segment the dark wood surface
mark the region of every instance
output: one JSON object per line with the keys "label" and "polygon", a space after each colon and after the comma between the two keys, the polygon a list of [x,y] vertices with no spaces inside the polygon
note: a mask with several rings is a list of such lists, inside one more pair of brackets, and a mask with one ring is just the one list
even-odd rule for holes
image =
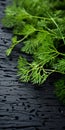
{"label": "dark wood surface", "polygon": [[52,84],[52,79],[53,77],[47,80],[47,82],[39,88],[28,83],[20,83],[16,74],[17,70],[16,68],[17,64],[17,57],[19,54],[17,50],[14,50],[12,56],[8,58],[5,54],[6,49],[10,46],[11,42],[11,35],[12,37],[11,31],[8,31],[4,29],[2,24],[1,21],[1,20],[4,15],[4,10],[7,4],[11,1],[7,0],[0,0],[0,130],[65,130],[65,106],[62,105],[56,97],[53,92],[54,88]]}

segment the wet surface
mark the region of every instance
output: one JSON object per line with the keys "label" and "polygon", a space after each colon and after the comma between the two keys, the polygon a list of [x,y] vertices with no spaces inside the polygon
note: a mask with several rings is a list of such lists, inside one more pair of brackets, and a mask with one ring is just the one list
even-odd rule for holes
{"label": "wet surface", "polygon": [[[9,58],[5,55],[6,49],[10,46],[11,42],[11,38],[12,36],[11,32],[5,30],[0,21],[0,130],[65,130],[65,106],[62,105],[58,100],[54,94],[53,89],[54,89],[52,84],[50,80],[52,80],[52,78],[51,78],[43,85],[39,88],[32,85],[28,83],[20,83],[16,74],[17,70],[16,68],[17,64],[17,57],[19,54],[19,53],[15,48],[15,50],[10,58]],[[9,0],[0,0],[0,18],[1,20],[4,15],[4,10],[6,6],[9,2]]]}

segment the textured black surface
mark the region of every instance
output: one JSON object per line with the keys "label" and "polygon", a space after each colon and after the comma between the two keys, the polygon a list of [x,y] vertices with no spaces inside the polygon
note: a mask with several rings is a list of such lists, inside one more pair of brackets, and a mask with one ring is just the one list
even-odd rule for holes
{"label": "textured black surface", "polygon": [[[65,106],[64,106],[60,103],[56,97],[53,92],[52,78],[48,79],[45,85],[41,85],[44,87],[40,87],[39,89],[32,85],[27,83],[19,83],[18,78],[16,75],[16,74],[17,68],[16,70],[17,62],[17,56],[19,55],[17,51],[16,53],[17,50],[13,51],[13,56],[9,57],[11,58],[6,57],[5,52],[11,43],[11,38],[12,34],[8,31],[8,32],[5,30],[0,22],[0,130],[65,130]],[[10,0],[0,0],[0,20],[1,20],[4,15],[4,10],[6,6]]]}

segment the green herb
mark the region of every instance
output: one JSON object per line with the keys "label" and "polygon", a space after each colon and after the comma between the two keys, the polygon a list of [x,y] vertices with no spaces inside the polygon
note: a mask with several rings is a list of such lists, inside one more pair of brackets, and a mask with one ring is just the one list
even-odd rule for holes
{"label": "green herb", "polygon": [[23,42],[24,44],[25,45],[21,48],[21,52],[28,53],[26,54],[31,54],[33,58],[33,62],[29,62],[24,58],[20,56],[20,57],[18,60],[18,75],[20,76],[20,80],[23,82],[26,82],[31,81],[34,85],[35,83],[40,84],[44,83],[44,82],[50,74],[54,72],[58,72],[64,74],[65,74],[65,51],[63,51],[63,48],[65,48],[65,14],[65,10],[62,10],[61,6],[60,5],[62,4],[62,7],[65,3],[65,1],[64,0],[64,4],[58,0],[59,1],[44,0],[46,1],[40,0],[18,0],[14,0],[13,4],[7,7],[5,11],[5,16],[2,21],[4,26],[4,27],[11,28],[12,28],[13,32],[13,34],[12,43],[10,47],[6,52],[7,56],[9,56],[16,45]]}

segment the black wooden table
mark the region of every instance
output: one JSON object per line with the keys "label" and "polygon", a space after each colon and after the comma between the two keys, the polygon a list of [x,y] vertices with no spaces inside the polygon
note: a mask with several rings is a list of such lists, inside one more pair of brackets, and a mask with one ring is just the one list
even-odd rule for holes
{"label": "black wooden table", "polygon": [[10,0],[0,0],[0,130],[65,130],[65,106],[62,105],[58,100],[54,94],[53,89],[54,89],[52,84],[53,83],[49,81],[53,79],[52,78],[48,79],[46,83],[39,88],[28,83],[20,83],[16,74],[17,68],[16,70],[17,62],[17,57],[19,54],[17,50],[15,50],[10,58],[8,58],[5,54],[6,49],[10,46],[11,42],[11,38],[12,34],[11,31],[8,31],[4,29],[2,23],[1,25],[1,20],[4,15],[4,10],[9,1]]}

